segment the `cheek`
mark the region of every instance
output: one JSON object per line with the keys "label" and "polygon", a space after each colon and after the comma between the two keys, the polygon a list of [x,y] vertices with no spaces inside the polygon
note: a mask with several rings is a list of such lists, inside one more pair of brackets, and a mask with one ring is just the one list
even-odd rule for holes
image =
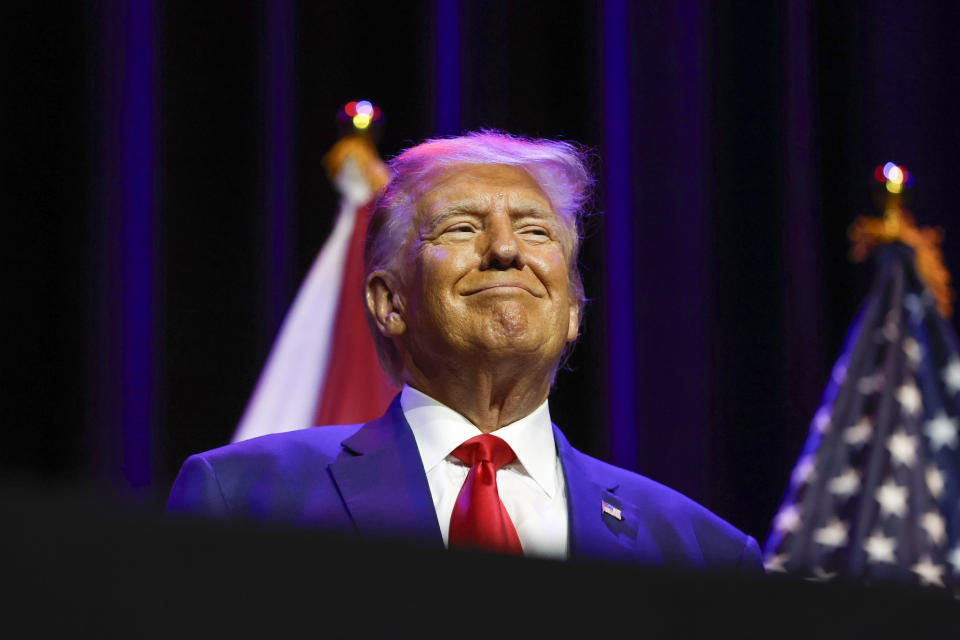
{"label": "cheek", "polygon": [[445,249],[430,247],[422,250],[414,259],[414,268],[412,271],[415,275],[415,281],[422,290],[429,291],[433,289],[432,285],[438,278],[442,269],[442,265],[447,258],[447,253]]}
{"label": "cheek", "polygon": [[461,277],[470,270],[477,261],[474,252],[457,248],[439,246],[426,249],[421,256],[419,272],[423,282],[428,282],[435,287],[449,289]]}
{"label": "cheek", "polygon": [[566,273],[567,269],[566,261],[564,258],[562,253],[556,252],[551,259],[551,267],[555,273]]}
{"label": "cheek", "polygon": [[562,251],[558,250],[553,250],[536,256],[531,266],[534,267],[544,284],[558,291],[566,291],[568,271],[567,264]]}
{"label": "cheek", "polygon": [[441,309],[446,306],[455,293],[458,281],[469,271],[474,260],[468,252],[441,246],[427,248],[420,254],[416,269],[417,284],[422,299],[428,302],[430,306]]}

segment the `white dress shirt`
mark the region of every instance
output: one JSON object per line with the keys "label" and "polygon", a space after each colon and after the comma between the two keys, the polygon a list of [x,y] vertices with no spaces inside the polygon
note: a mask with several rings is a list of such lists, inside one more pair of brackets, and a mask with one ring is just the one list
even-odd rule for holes
{"label": "white dress shirt", "polygon": [[[517,460],[501,468],[497,474],[497,484],[500,497],[515,527],[525,555],[565,559],[568,554],[568,529],[565,485],[561,463],[557,455],[547,400],[527,416],[491,433],[505,440],[517,455]],[[401,408],[413,432],[423,463],[445,546],[448,542],[450,521],[454,505],[470,468],[451,454],[461,443],[483,433],[462,415],[412,387],[404,386],[400,398]]]}

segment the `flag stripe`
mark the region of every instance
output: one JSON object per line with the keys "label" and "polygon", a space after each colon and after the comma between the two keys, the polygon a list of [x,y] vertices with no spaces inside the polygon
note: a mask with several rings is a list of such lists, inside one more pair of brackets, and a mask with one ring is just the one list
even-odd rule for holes
{"label": "flag stripe", "polygon": [[314,423],[320,425],[352,423],[368,421],[382,415],[398,390],[390,384],[380,366],[365,318],[363,287],[363,247],[370,210],[369,205],[358,210],[343,273],[343,281],[334,328],[328,376],[322,389]]}

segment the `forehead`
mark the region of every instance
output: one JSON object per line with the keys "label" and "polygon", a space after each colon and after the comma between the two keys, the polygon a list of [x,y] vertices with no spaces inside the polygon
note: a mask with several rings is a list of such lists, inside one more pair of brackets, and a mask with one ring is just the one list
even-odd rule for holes
{"label": "forehead", "polygon": [[452,204],[467,202],[479,206],[503,197],[509,206],[528,206],[535,205],[543,209],[545,213],[554,213],[550,201],[534,178],[523,168],[507,165],[485,164],[467,164],[452,167],[444,170],[427,182],[417,201],[417,210],[422,214],[437,212]]}

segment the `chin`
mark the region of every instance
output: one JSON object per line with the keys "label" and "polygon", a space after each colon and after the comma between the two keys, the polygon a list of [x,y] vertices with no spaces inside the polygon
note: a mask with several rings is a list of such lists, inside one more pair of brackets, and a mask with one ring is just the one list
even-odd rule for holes
{"label": "chin", "polygon": [[513,356],[538,356],[537,360],[542,359],[556,350],[552,342],[541,332],[527,328],[521,331],[506,332],[502,331],[485,331],[476,336],[475,340],[471,341],[477,353],[497,357],[509,358]]}

